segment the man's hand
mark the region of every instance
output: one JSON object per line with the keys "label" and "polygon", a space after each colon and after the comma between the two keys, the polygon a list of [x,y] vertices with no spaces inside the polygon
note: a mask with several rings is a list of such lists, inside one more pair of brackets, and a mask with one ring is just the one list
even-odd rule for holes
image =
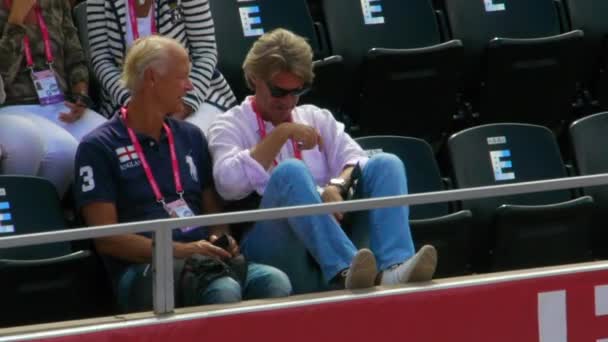
{"label": "man's hand", "polygon": [[71,110],[68,112],[61,112],[59,115],[59,119],[63,122],[67,123],[71,123],[75,122],[82,117],[87,108],[85,104],[80,101],[73,103],[65,100],[64,104]]}
{"label": "man's hand", "polygon": [[180,120],[184,120],[188,117],[193,113],[193,108],[184,102],[183,105],[183,111],[175,113],[174,112],[171,116],[176,119]]}
{"label": "man's hand", "polygon": [[322,139],[320,134],[316,128],[307,125],[296,123],[286,123],[282,125],[288,125],[289,134],[289,138],[294,140],[298,145],[299,149],[307,150],[312,149],[318,145],[320,150],[322,146]]}
{"label": "man's hand", "polygon": [[[324,188],[324,190],[322,196],[321,196],[324,203],[339,202],[345,201],[341,194],[339,189],[335,186],[329,185]],[[343,220],[344,215],[340,212],[336,212],[335,214],[334,212],[334,217],[339,221]]]}
{"label": "man's hand", "polygon": [[[226,234],[228,238],[229,242],[228,248],[227,249],[228,253],[230,253],[232,257],[237,257],[240,253],[240,249],[236,241],[231,235],[227,234]],[[214,235],[209,236],[209,240],[212,244],[213,243],[218,239],[218,236]]]}
{"label": "man's hand", "polygon": [[229,258],[231,257],[230,253],[223,249],[219,247],[215,246],[209,241],[203,240],[182,244],[182,248],[181,253],[176,253],[176,257],[186,258],[194,254],[198,254],[213,257],[222,258]]}
{"label": "man's hand", "polygon": [[11,5],[10,12],[8,19],[9,23],[17,25],[23,25],[26,18],[36,3],[36,0],[14,0]]}

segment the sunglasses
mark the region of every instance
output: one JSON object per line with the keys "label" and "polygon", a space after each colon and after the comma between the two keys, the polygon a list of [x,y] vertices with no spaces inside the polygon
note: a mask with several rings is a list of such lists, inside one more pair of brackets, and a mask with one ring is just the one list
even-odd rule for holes
{"label": "sunglasses", "polygon": [[278,87],[273,85],[267,81],[266,84],[270,92],[271,96],[276,98],[280,98],[284,97],[288,95],[292,95],[298,97],[306,94],[311,90],[311,86],[308,84],[304,84],[302,87],[294,89],[286,89]]}

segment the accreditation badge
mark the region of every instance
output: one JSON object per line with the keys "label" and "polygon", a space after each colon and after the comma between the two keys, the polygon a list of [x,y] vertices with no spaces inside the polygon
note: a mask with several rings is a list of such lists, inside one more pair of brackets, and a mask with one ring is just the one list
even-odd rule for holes
{"label": "accreditation badge", "polygon": [[41,105],[48,105],[62,102],[64,101],[64,97],[62,92],[57,81],[55,74],[52,69],[49,69],[32,73],[32,79],[38,95],[39,101]]}
{"label": "accreditation badge", "polygon": [[[170,202],[165,205],[165,209],[171,217],[177,218],[190,217],[195,216],[191,209],[189,207],[187,203],[181,198],[180,199]],[[198,227],[184,227],[179,229],[184,233],[190,232]]]}

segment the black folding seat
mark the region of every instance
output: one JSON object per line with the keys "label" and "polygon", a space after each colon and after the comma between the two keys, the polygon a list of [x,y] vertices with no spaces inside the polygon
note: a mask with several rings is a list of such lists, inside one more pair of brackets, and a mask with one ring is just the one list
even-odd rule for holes
{"label": "black folding seat", "polygon": [[[588,175],[608,172],[608,157],[605,147],[608,143],[608,112],[603,112],[580,119],[572,123],[570,127],[570,135],[574,152],[574,158],[576,163],[576,167],[580,175]],[[593,218],[593,247],[594,257],[608,259],[608,185],[583,188],[584,194],[593,196],[595,204]]]}
{"label": "black folding seat", "polygon": [[[0,249],[0,300],[4,314],[0,316],[0,326],[8,326],[83,318],[98,315],[108,315],[112,308],[106,305],[109,288],[99,282],[104,276],[97,271],[102,270],[91,250],[74,250],[69,242],[55,243]],[[48,231],[66,228],[59,199],[54,186],[47,180],[35,177],[2,175],[0,179],[0,238],[10,236]]]}
{"label": "black folding seat", "polygon": [[300,100],[305,103],[313,103],[337,113],[341,111],[334,104],[343,102],[335,99],[341,95],[340,87],[333,83],[341,80],[341,58],[337,56],[330,58],[327,48],[322,42],[322,35],[313,21],[309,12],[306,0],[254,0],[250,1],[230,0],[209,0],[210,6],[214,22],[218,56],[218,69],[223,73],[239,101],[252,91],[247,89],[242,70],[242,65],[248,51],[259,36],[276,28],[285,28],[307,39],[311,45],[316,59],[327,59],[315,63],[315,70],[316,78],[311,95]]}
{"label": "black folding seat", "polygon": [[[572,192],[568,190],[551,191],[468,200],[462,201],[462,208],[472,210],[474,220],[475,256],[477,263],[474,267],[479,271],[541,266],[583,261],[590,259],[590,216],[594,200],[589,195],[572,199]],[[490,124],[471,128],[455,134],[448,139],[448,148],[454,175],[455,186],[465,188],[567,177],[555,137],[548,128],[526,124]]]}
{"label": "black folding seat", "polygon": [[453,40],[442,43],[442,31],[429,0],[323,0],[323,8],[332,52],[343,57],[346,73],[343,84],[347,88],[349,101],[344,110],[358,122],[362,134],[393,134],[419,137],[434,142],[442,139],[452,127],[454,116],[458,113],[457,100],[458,80],[462,55],[461,41]]}
{"label": "black folding seat", "polygon": [[462,40],[464,47],[466,64],[465,71],[465,92],[482,122],[518,122],[539,124],[555,128],[561,127],[562,122],[569,119],[572,111],[572,103],[576,97],[577,70],[583,34],[580,30],[572,31],[561,34],[560,17],[553,0],[475,0],[443,0],[453,37]]}
{"label": "black folding seat", "polygon": [[581,59],[580,64],[583,68],[583,80],[585,81],[587,88],[591,90],[593,99],[599,100],[599,105],[604,109],[608,109],[608,78],[607,74],[608,60],[608,22],[606,18],[608,15],[608,1],[602,0],[560,0],[566,4],[572,29],[581,29],[585,35],[584,40],[583,59]]}
{"label": "black folding seat", "polygon": [[[437,277],[460,275],[471,273],[472,251],[472,241],[471,212],[467,210],[452,212],[449,203],[432,203],[434,204],[415,205],[410,207],[410,224],[416,249],[425,244],[431,244],[437,248],[439,256],[438,267],[436,273]],[[394,136],[369,136],[355,139],[370,155],[380,151],[395,154],[404,162],[408,179],[408,189],[410,193],[432,192],[446,190],[430,145],[423,140],[415,138]]]}

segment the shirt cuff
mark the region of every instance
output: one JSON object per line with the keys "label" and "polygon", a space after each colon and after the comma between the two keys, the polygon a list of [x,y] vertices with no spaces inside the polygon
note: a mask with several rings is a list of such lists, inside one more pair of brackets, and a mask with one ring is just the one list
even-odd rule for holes
{"label": "shirt cuff", "polygon": [[266,186],[269,180],[270,176],[260,163],[252,157],[251,158],[250,150],[242,150],[237,154],[237,158],[241,160],[243,169],[248,180],[255,190],[259,195],[263,195]]}

